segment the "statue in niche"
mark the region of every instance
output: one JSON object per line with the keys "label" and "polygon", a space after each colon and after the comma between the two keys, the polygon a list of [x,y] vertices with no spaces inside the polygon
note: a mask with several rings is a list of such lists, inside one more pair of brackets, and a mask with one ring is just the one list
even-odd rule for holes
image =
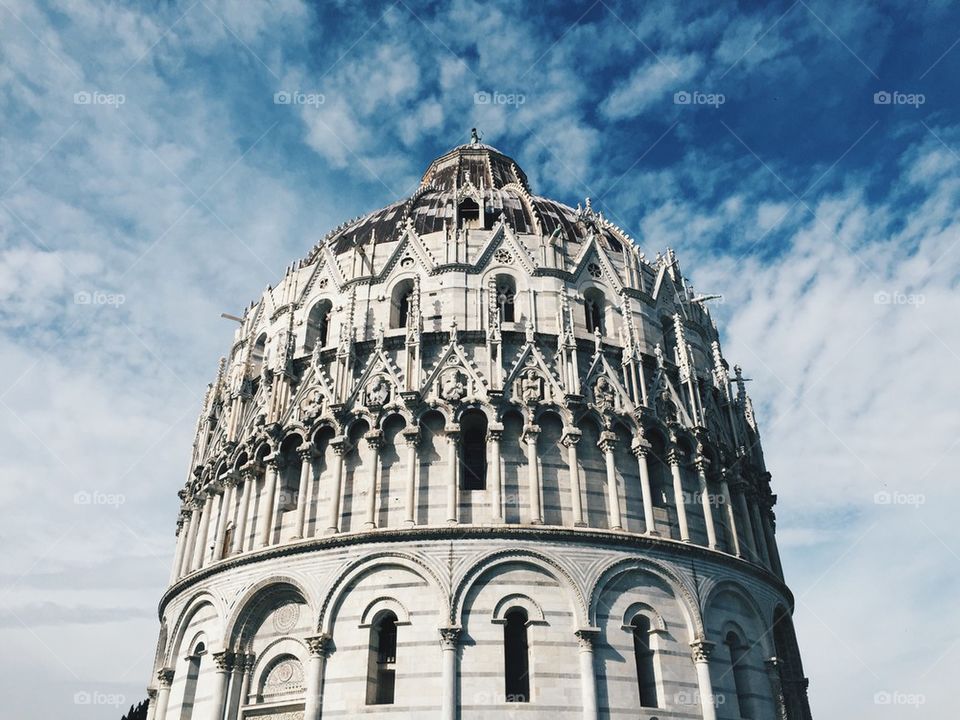
{"label": "statue in niche", "polygon": [[301,419],[308,425],[313,423],[323,412],[323,405],[324,399],[319,390],[314,390],[304,399],[300,406],[301,412]]}
{"label": "statue in niche", "polygon": [[366,405],[380,406],[384,405],[390,397],[390,386],[382,375],[375,378],[368,387],[366,395]]}
{"label": "statue in niche", "polygon": [[605,410],[613,407],[614,401],[614,394],[613,387],[609,380],[602,375],[597,381],[594,387],[594,397],[595,403],[600,410]]}
{"label": "statue in niche", "polygon": [[466,390],[465,379],[461,372],[455,370],[448,373],[442,381],[440,394],[443,399],[449,402],[459,402],[466,394]]}
{"label": "statue in niche", "polygon": [[521,396],[524,403],[529,404],[534,404],[543,399],[542,381],[537,372],[532,368],[528,368],[525,372],[521,381]]}
{"label": "statue in niche", "polygon": [[670,394],[669,389],[663,388],[656,398],[655,405],[657,416],[666,423],[675,423],[678,419],[677,408]]}

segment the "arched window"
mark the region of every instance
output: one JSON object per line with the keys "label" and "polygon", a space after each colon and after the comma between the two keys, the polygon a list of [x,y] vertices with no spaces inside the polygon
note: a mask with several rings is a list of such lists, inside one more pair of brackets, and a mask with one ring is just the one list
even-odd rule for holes
{"label": "arched window", "polygon": [[584,294],[584,301],[585,323],[587,331],[592,333],[599,329],[600,335],[606,335],[606,330],[604,320],[605,307],[606,305],[605,298],[602,292],[595,288],[590,288]]}
{"label": "arched window", "polygon": [[654,659],[655,652],[650,646],[650,636],[651,628],[650,619],[643,615],[638,615],[632,620],[634,652],[640,703],[641,707],[658,707],[658,698]]}
{"label": "arched window", "polygon": [[529,650],[527,634],[527,616],[526,611],[520,608],[515,608],[508,611],[505,615],[506,622],[504,626],[505,684],[506,702],[530,702],[529,666]]}
{"label": "arched window", "polygon": [[391,309],[391,328],[403,328],[407,327],[410,321],[410,307],[414,286],[412,280],[404,280],[396,284],[392,294]]}
{"label": "arched window", "polygon": [[383,614],[372,627],[370,635],[367,699],[367,704],[393,704],[395,700],[395,685],[397,638],[397,616],[391,611]]}
{"label": "arched window", "polygon": [[298,449],[304,441],[299,435],[289,435],[282,443],[280,449],[280,493],[277,500],[279,509],[283,512],[295,509],[299,501],[301,491],[300,484],[302,468],[302,459]]}
{"label": "arched window", "polygon": [[255,342],[251,351],[250,360],[251,375],[254,379],[260,376],[265,356],[265,352],[267,337],[266,333],[261,333]]}
{"label": "arched window", "polygon": [[501,322],[516,322],[516,284],[514,278],[509,275],[497,275],[496,280],[497,301],[499,316]]}
{"label": "arched window", "polygon": [[651,488],[652,502],[655,507],[668,507],[668,494],[672,485],[672,475],[667,463],[665,443],[659,433],[652,433],[650,437],[651,448],[647,456],[647,461]]}
{"label": "arched window", "polygon": [[477,202],[468,197],[462,200],[458,207],[458,228],[470,228],[479,229],[482,227],[480,219],[480,207]]}
{"label": "arched window", "polygon": [[309,314],[307,322],[307,327],[304,345],[306,351],[311,351],[318,345],[323,348],[327,343],[329,336],[329,326],[330,314],[332,310],[332,303],[328,300],[321,300],[314,305]]}
{"label": "arched window", "polygon": [[191,654],[187,659],[186,675],[183,698],[181,706],[180,720],[191,720],[197,697],[197,687],[200,674],[202,658],[206,653],[206,648],[204,642],[199,642],[196,646]]}
{"label": "arched window", "polygon": [[746,665],[746,648],[737,633],[731,631],[726,635],[725,643],[728,647],[738,705],[738,716],[744,718],[752,718],[753,714],[750,699],[748,671]]}
{"label": "arched window", "polygon": [[485,490],[487,464],[486,457],[486,440],[487,422],[486,417],[481,411],[471,411],[464,414],[461,424],[460,473],[462,490]]}

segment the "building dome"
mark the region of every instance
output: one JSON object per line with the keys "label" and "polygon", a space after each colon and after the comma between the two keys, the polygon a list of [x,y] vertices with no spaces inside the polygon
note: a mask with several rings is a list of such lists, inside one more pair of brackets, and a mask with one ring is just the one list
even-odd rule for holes
{"label": "building dome", "polygon": [[533,718],[734,718],[808,720],[806,684],[790,619],[793,604],[777,555],[772,494],[750,401],[739,368],[731,372],[703,297],[695,297],[670,249],[648,260],[629,236],[584,202],[574,208],[532,194],[526,176],[510,157],[474,141],[434,159],[413,196],[334,229],[247,309],[204,401],[180,513],[170,586],[160,602],[161,629],[150,693],[153,720],[268,718],[498,718],[518,709]]}

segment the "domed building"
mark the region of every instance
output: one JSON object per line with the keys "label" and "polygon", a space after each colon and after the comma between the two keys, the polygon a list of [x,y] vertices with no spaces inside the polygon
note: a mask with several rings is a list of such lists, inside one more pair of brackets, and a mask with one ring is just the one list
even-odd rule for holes
{"label": "domed building", "polygon": [[694,296],[671,250],[647,259],[630,237],[586,203],[574,208],[534,195],[516,162],[475,138],[431,162],[413,196],[334,229],[247,309],[204,402],[181,506],[170,585],[160,601],[160,635],[149,693],[152,720],[391,718],[585,718],[810,720],[805,679],[791,622],[793,598],[784,582],[776,543],[773,495],[752,408],[739,367],[730,369],[703,297]]}

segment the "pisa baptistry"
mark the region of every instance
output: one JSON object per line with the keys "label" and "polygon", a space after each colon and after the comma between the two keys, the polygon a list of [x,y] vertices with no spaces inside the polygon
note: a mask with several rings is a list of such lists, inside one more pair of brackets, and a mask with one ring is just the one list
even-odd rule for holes
{"label": "pisa baptistry", "polygon": [[204,400],[176,529],[176,551],[169,585],[160,602],[160,636],[149,689],[151,720],[402,718],[700,719],[810,720],[805,679],[791,621],[793,598],[783,579],[775,535],[774,501],[753,411],[739,367],[729,368],[704,298],[695,296],[670,249],[648,259],[629,236],[586,203],[574,208],[535,195],[515,161],[475,139],[432,161],[414,195],[333,230],[248,307]]}

